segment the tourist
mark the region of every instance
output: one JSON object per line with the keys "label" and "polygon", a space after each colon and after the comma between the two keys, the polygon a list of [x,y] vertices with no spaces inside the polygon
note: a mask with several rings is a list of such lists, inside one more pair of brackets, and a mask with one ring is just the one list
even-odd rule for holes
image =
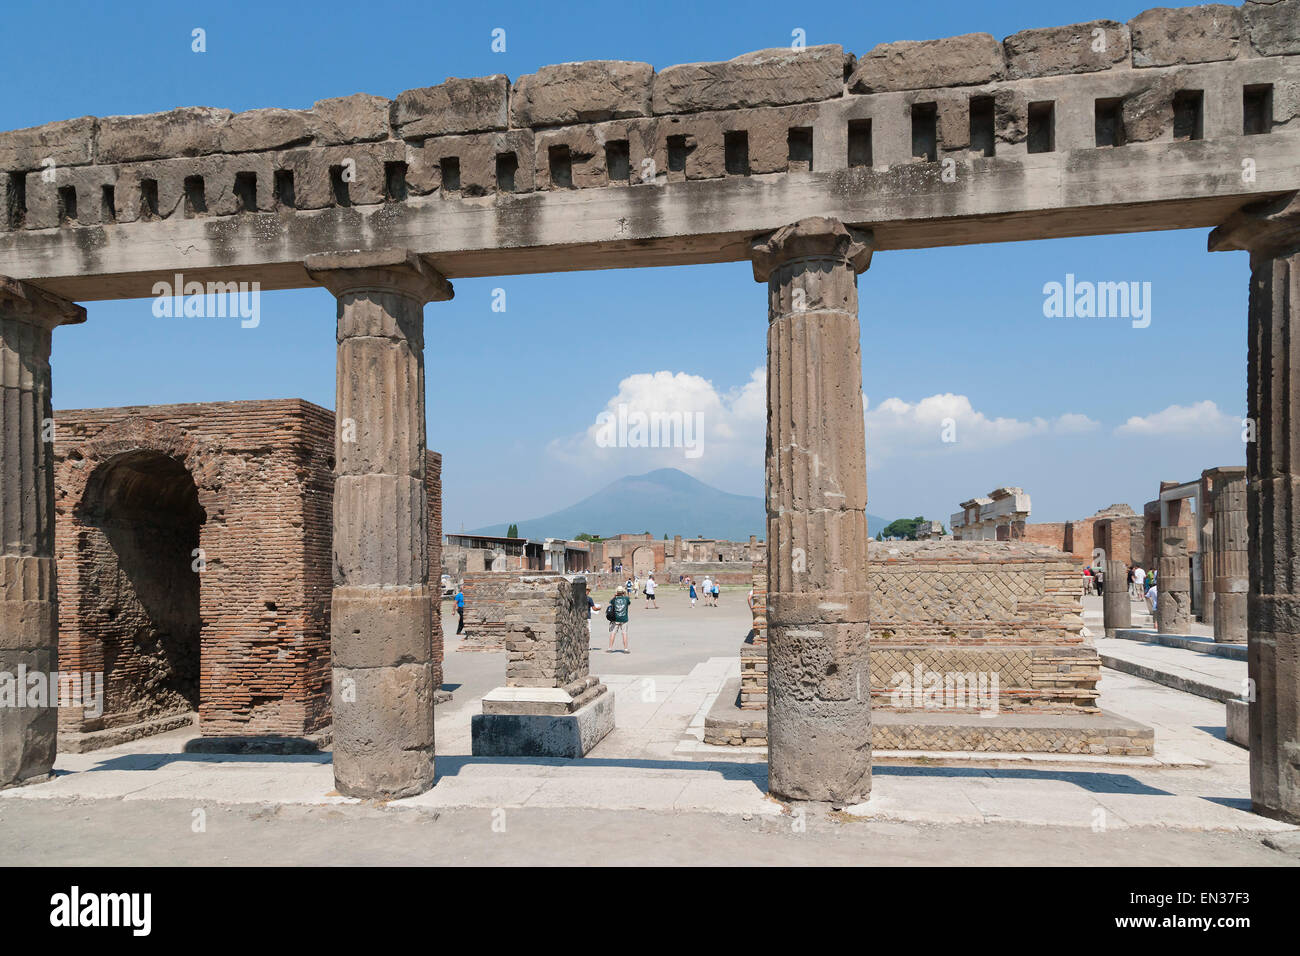
{"label": "tourist", "polygon": [[628,632],[627,628],[631,601],[630,596],[616,591],[606,610],[606,617],[609,622],[609,630],[610,638],[607,652],[614,652],[615,638],[621,633],[623,642],[624,653],[631,653],[628,644]]}
{"label": "tourist", "polygon": [[627,579],[625,586],[626,595],[630,596],[635,593],[635,585],[633,579]]}
{"label": "tourist", "polygon": [[706,575],[702,583],[703,598],[706,606],[710,606],[710,602],[712,595],[712,580]]}
{"label": "tourist", "polygon": [[1156,586],[1154,582],[1146,592],[1145,596],[1151,613],[1153,617],[1156,616],[1158,595]]}
{"label": "tourist", "polygon": [[1093,579],[1095,590],[1098,597],[1102,596],[1104,588],[1104,570],[1098,566],[1093,575]]}
{"label": "tourist", "polygon": [[694,583],[688,576],[689,590],[690,605],[692,609],[696,606],[697,595],[696,588]]}
{"label": "tourist", "polygon": [[463,633],[464,596],[460,587],[458,587],[455,597],[456,606],[458,618],[458,627],[456,632],[457,636]]}
{"label": "tourist", "polygon": [[1140,565],[1136,565],[1131,569],[1130,584],[1130,591],[1133,597],[1141,597],[1144,589],[1145,573],[1144,569]]}
{"label": "tourist", "polygon": [[720,589],[718,583],[715,581],[713,585],[713,589],[712,593],[713,599],[713,606],[718,606],[718,600],[720,593]]}
{"label": "tourist", "polygon": [[596,605],[590,591],[587,594],[587,615],[589,630],[589,634],[590,636],[591,628],[592,615]]}
{"label": "tourist", "polygon": [[644,591],[646,603],[645,605],[647,609],[652,607],[657,609],[657,605],[655,595],[656,584],[654,579],[653,572],[650,572],[644,586]]}

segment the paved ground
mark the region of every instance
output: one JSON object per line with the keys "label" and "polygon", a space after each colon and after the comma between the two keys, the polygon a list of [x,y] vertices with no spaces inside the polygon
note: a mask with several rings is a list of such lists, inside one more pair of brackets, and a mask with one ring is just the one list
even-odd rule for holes
{"label": "paved ground", "polygon": [[724,682],[738,670],[737,650],[749,624],[742,591],[724,594],[721,608],[690,607],[684,595],[668,587],[657,612],[634,605],[630,654],[604,652],[604,620],[597,619],[591,667],[616,693],[616,730],[583,761],[486,759],[469,757],[469,722],[484,692],[504,682],[504,655],[457,652],[454,634],[447,634],[446,674],[456,696],[437,710],[438,782],[427,794],[378,807],[334,795],[328,755],[282,757],[185,754],[188,730],[90,754],[60,756],[55,781],[0,793],[0,855],[28,862],[345,863],[402,862],[838,863],[1295,864],[1300,857],[1268,847],[1264,841],[1296,840],[1295,831],[1248,812],[1247,752],[1224,740],[1224,705],[1124,674],[1104,670],[1103,706],[1156,727],[1158,752],[1172,767],[1121,758],[1071,765],[1048,761],[988,766],[877,766],[871,803],[844,813],[782,805],[766,796],[766,763],[739,753],[724,761],[691,750],[704,715]]}

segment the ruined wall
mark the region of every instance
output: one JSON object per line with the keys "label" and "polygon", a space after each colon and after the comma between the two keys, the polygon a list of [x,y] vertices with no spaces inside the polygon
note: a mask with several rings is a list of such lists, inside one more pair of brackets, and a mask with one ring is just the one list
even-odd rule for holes
{"label": "ruined wall", "polygon": [[564,577],[555,571],[509,571],[466,572],[462,586],[464,598],[464,636],[456,648],[461,651],[500,651],[506,648],[512,610],[511,589],[524,580],[541,580],[549,577],[561,582]]}
{"label": "ruined wall", "polygon": [[[118,727],[197,707],[204,735],[309,734],[328,725],[330,682],[329,623],[332,576],[333,413],[305,401],[280,400],[65,411],[56,414],[56,557],[60,591],[60,668],[105,673],[106,711],[99,719],[86,719],[81,708],[62,709],[60,730],[71,735]],[[163,515],[176,510],[175,489],[192,488],[200,515],[196,542],[174,540],[167,560],[149,523],[136,522],[102,521],[102,488],[135,488],[143,511]],[[198,685],[193,696],[168,690],[179,642],[172,615],[154,594],[171,594],[173,603],[194,592],[198,643]],[[441,534],[440,456],[429,453],[430,537],[437,542]],[[139,475],[106,484],[102,479],[135,459]],[[435,663],[441,665],[440,629],[435,629]],[[170,468],[167,482],[149,478]]]}
{"label": "ruined wall", "polygon": [[505,646],[509,655],[507,665],[507,685],[527,687],[564,687],[589,674],[589,641],[586,586],[581,579],[571,582],[558,575],[535,576],[527,575],[511,581],[506,587]]}
{"label": "ruined wall", "polygon": [[1026,543],[1055,548],[1059,550],[1065,550],[1066,532],[1066,524],[1062,522],[1033,522],[1025,524],[1023,539]]}

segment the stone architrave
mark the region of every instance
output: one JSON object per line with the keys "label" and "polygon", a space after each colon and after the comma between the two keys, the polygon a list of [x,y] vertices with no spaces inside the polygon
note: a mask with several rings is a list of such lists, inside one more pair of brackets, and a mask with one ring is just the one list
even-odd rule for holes
{"label": "stone architrave", "polygon": [[1157,580],[1157,607],[1156,620],[1158,633],[1187,634],[1191,623],[1191,605],[1190,572],[1188,557],[1188,527],[1164,527],[1159,530],[1160,547]]}
{"label": "stone architrave", "polygon": [[52,771],[57,745],[58,686],[51,686],[51,676],[57,669],[58,620],[54,549],[55,523],[53,453],[54,442],[50,360],[53,328],[86,321],[85,308],[20,281],[0,276],[0,788],[45,780]]}
{"label": "stone architrave", "polygon": [[1106,637],[1114,638],[1116,629],[1131,627],[1131,607],[1129,595],[1127,567],[1122,561],[1108,560],[1105,566],[1105,574],[1103,588],[1103,618]]}
{"label": "stone architrave", "polygon": [[1255,811],[1300,824],[1300,542],[1297,538],[1300,510],[1300,353],[1294,312],[1300,300],[1300,192],[1244,207],[1209,235],[1209,250],[1249,250],[1251,271],[1248,322],[1248,421],[1255,431],[1246,449],[1249,580],[1247,604],[1251,796]]}
{"label": "stone architrave", "polygon": [[423,305],[448,299],[454,294],[450,283],[426,262],[402,249],[322,254],[306,259],[308,273],[337,296],[337,343],[336,473],[333,542],[335,574],[331,625],[334,783],[341,794],[388,800],[417,794],[431,788],[434,778],[434,666],[432,660],[432,595],[428,583]]}
{"label": "stone architrave", "polygon": [[766,481],[768,544],[769,788],[778,797],[849,805],[867,800],[871,785],[871,726],[869,681],[865,443],[856,277],[870,265],[872,237],[830,218],[808,218],[754,240],[751,251],[755,280],[768,283],[769,307],[767,389],[768,403]]}

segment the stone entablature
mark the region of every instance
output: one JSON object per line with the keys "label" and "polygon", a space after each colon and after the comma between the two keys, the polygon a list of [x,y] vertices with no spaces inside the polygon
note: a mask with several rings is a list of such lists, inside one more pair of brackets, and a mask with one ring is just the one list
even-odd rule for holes
{"label": "stone entablature", "polygon": [[[301,263],[307,254],[336,250],[340,243],[403,245],[435,257],[449,276],[561,268],[558,258],[471,266],[456,257],[483,254],[476,222],[527,219],[537,210],[509,206],[518,196],[621,189],[601,215],[578,218],[621,226],[588,234],[582,224],[532,240],[574,268],[572,244],[620,242],[621,266],[669,262],[681,228],[647,213],[653,185],[791,174],[814,186],[797,200],[804,207],[826,189],[844,207],[832,210],[845,222],[866,221],[851,197],[870,197],[875,222],[1008,213],[999,203],[1041,200],[1052,208],[1072,205],[1071,188],[964,191],[968,179],[984,180],[1002,164],[1022,178],[1045,164],[1041,154],[1089,150],[1127,156],[1122,147],[1192,140],[1235,141],[1246,133],[1300,131],[1295,92],[1300,81],[1300,15],[1293,0],[1148,11],[1126,24],[1106,20],[1020,32],[1000,43],[989,34],[881,44],[859,59],[836,45],[760,51],[717,63],[679,65],[654,72],[648,64],[602,61],[545,67],[510,84],[505,75],[459,79],[385,98],[363,94],[324,100],[305,110],[189,107],[143,116],[85,117],[0,134],[0,232],[52,233],[22,242],[0,241],[0,273],[41,281],[53,290],[83,299],[148,295],[155,280],[214,265],[237,265],[268,288],[310,285]],[[129,242],[94,243],[93,255],[59,236],[85,228],[173,234],[173,220],[231,220],[224,233],[206,229],[202,261],[156,253],[150,262],[129,261]],[[1235,163],[1222,183],[1197,177],[1198,198],[1232,195],[1225,207],[1300,184],[1300,168],[1265,139],[1252,144],[1252,156],[1274,171],[1268,186],[1243,184]],[[284,215],[338,213],[287,243],[251,243],[239,217],[257,213]],[[796,219],[792,209],[772,209],[777,219],[718,224],[727,236],[709,262],[744,258],[749,234]],[[1094,163],[1071,162],[1051,175],[1087,175],[1090,203],[1111,207],[1189,198],[1181,193],[1097,197]],[[883,249],[966,241],[949,230],[944,240],[921,231],[880,238]],[[939,178],[937,162],[950,158],[966,169],[954,183]],[[824,174],[857,169],[859,180],[826,179]],[[454,201],[454,216],[436,212],[440,201]],[[1167,227],[1193,224],[1183,209]]]}
{"label": "stone entablature", "polygon": [[1030,497],[1017,487],[1002,487],[994,490],[986,497],[977,497],[961,503],[962,511],[951,515],[950,524],[954,540],[972,541],[989,540],[1017,540],[1024,537],[1024,530],[1031,508]]}

